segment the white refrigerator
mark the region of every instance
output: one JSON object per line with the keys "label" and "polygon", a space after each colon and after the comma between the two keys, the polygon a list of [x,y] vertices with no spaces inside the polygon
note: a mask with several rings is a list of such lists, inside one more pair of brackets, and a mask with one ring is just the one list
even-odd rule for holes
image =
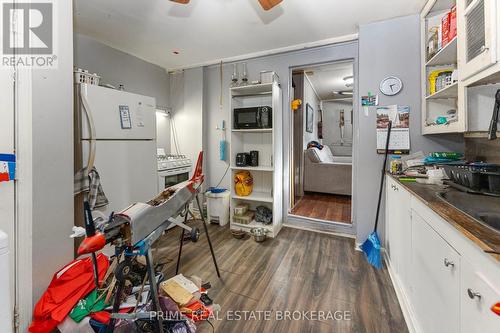
{"label": "white refrigerator", "polygon": [[[93,85],[81,84],[79,88],[80,100],[82,165],[86,166],[88,161],[91,139],[95,138],[95,158],[94,165],[99,174],[102,188],[109,201],[109,206],[97,209],[108,216],[112,211],[119,212],[135,202],[146,202],[155,196],[158,192],[158,182],[156,148],[156,103],[154,98]],[[91,123],[95,126],[92,132]]]}

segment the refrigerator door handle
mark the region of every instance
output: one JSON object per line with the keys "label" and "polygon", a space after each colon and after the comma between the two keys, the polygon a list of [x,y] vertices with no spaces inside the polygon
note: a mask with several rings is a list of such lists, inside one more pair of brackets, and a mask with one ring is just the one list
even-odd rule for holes
{"label": "refrigerator door handle", "polygon": [[87,84],[81,84],[80,87],[81,91],[80,92],[80,97],[82,104],[89,126],[89,153],[86,170],[85,174],[87,176],[94,166],[96,149],[96,141],[95,126],[92,115],[91,108],[90,108],[87,96]]}

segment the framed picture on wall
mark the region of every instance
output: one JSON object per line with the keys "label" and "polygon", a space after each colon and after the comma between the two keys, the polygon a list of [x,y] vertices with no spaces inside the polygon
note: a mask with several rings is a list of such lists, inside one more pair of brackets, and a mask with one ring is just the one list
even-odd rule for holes
{"label": "framed picture on wall", "polygon": [[306,109],[306,132],[311,133],[313,133],[314,119],[314,110],[312,106],[308,103],[307,102]]}

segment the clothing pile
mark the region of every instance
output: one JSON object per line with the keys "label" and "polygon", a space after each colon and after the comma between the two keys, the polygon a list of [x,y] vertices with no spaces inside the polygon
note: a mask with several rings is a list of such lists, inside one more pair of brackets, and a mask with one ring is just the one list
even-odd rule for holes
{"label": "clothing pile", "polygon": [[[120,314],[139,314],[133,319],[118,319],[115,324],[113,332],[124,333],[134,333],[155,332],[156,322],[150,318],[149,313],[153,308],[147,276],[147,270],[145,264],[140,256],[133,260],[130,273],[127,278],[122,294],[118,295],[116,279],[113,273],[118,264],[119,258],[114,257],[111,261],[103,254],[99,254],[96,259],[98,269],[99,289],[95,286],[93,263],[90,257],[75,260],[65,266],[55,274],[49,286],[35,307],[32,323],[28,331],[32,333],[52,333],[56,328],[62,333],[106,333],[111,319],[112,305],[116,297],[120,298]],[[206,320],[213,312],[215,306],[207,294],[209,283],[202,286],[201,279],[195,277],[188,279],[182,275],[178,275],[168,280],[164,281],[162,273],[156,273],[156,282],[160,287],[159,303],[162,313],[164,332],[187,333],[196,333],[196,327],[195,322]]]}

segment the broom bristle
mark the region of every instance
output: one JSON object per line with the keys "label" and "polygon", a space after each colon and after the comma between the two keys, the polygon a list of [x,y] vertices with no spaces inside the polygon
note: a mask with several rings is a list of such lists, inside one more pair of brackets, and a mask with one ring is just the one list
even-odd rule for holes
{"label": "broom bristle", "polygon": [[371,265],[378,269],[382,268],[382,265],[380,249],[380,241],[376,233],[371,233],[367,239],[361,246],[362,251],[365,253],[368,261]]}

